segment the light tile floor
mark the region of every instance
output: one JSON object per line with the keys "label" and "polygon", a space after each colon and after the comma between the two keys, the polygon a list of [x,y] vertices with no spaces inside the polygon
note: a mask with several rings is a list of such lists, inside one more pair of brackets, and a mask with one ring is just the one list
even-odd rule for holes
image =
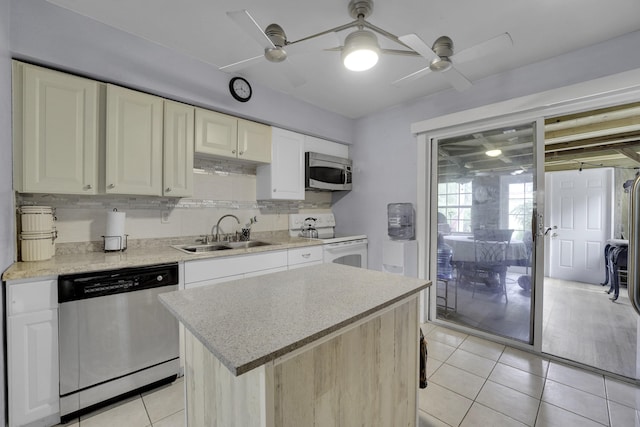
{"label": "light tile floor", "polygon": [[[640,426],[640,387],[552,361],[512,348],[431,324],[423,324],[422,328],[428,342],[428,387],[419,391],[419,427],[521,426],[542,427],[602,426],[619,427]],[[172,384],[150,391],[84,416],[64,426],[68,427],[184,427],[184,410],[183,381],[181,377]]]}
{"label": "light tile floor", "polygon": [[429,382],[428,387],[419,391],[419,411],[420,427],[473,426],[526,426],[537,427],[606,426],[617,427],[640,426],[640,388],[621,381],[545,359],[520,350],[430,324],[423,324],[422,328],[428,343],[428,358],[427,371]]}
{"label": "light tile floor", "polygon": [[115,426],[122,427],[184,427],[184,385],[183,378],[178,378],[175,382],[127,399],[83,416],[66,424],[59,425],[55,427],[111,427]]}

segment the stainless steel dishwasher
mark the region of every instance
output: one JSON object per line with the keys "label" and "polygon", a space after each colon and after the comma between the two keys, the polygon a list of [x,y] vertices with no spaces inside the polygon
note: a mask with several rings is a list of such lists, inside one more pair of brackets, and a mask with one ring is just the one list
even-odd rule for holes
{"label": "stainless steel dishwasher", "polygon": [[178,322],[158,300],[158,294],[178,289],[179,276],[177,263],[58,276],[59,325],[60,397],[61,416],[64,420],[125,395],[175,379],[179,370],[179,341]]}

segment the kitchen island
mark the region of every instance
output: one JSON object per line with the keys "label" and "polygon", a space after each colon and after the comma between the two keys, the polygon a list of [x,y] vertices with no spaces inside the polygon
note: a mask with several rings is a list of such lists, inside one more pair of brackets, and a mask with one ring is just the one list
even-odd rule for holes
{"label": "kitchen island", "polygon": [[415,426],[417,415],[418,365],[418,292],[430,285],[427,281],[335,264],[324,264],[160,295],[160,299],[185,327],[185,380],[187,420],[189,426],[306,426],[320,425]]}

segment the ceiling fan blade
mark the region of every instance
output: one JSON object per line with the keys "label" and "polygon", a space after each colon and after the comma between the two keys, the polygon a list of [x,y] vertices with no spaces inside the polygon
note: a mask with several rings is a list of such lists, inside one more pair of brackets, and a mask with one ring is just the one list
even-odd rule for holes
{"label": "ceiling fan blade", "polygon": [[408,34],[399,37],[399,40],[422,56],[429,61],[430,61],[438,57],[428,45],[419,37],[415,34]]}
{"label": "ceiling fan blade", "polygon": [[234,63],[219,68],[220,72],[221,71],[229,73],[232,73],[250,66],[259,62],[265,59],[264,55],[254,57],[250,58]]}
{"label": "ceiling fan blade", "polygon": [[453,67],[448,70],[441,73],[455,89],[459,91],[463,91],[471,87],[472,83],[461,73],[454,67]]}
{"label": "ceiling fan blade", "polygon": [[227,16],[231,19],[250,36],[255,40],[264,48],[275,48],[275,46],[259,25],[253,18],[248,11],[243,9],[238,11],[227,12]]}
{"label": "ceiling fan blade", "polygon": [[393,86],[401,86],[407,83],[418,79],[422,77],[431,72],[430,67],[426,67],[422,69],[408,75],[393,82],[392,83]]}
{"label": "ceiling fan blade", "polygon": [[488,55],[495,54],[512,47],[513,43],[511,36],[507,33],[502,34],[456,53],[452,57],[454,62],[457,64],[474,60]]}

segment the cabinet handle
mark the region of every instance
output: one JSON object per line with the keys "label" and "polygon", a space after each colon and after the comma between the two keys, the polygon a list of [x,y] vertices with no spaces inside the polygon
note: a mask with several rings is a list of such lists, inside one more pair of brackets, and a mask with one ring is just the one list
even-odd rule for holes
{"label": "cabinet handle", "polygon": [[92,185],[90,184],[86,185],[85,188],[86,190],[90,190],[92,189]]}
{"label": "cabinet handle", "polygon": [[115,185],[114,184],[110,184],[109,183],[108,188],[113,189],[111,188],[115,188]]}
{"label": "cabinet handle", "polygon": [[240,150],[239,155],[243,155],[243,151],[241,151]]}
{"label": "cabinet handle", "polygon": [[302,254],[300,255],[304,258],[309,258],[311,254],[309,253],[305,253],[307,254]]}
{"label": "cabinet handle", "polygon": [[171,188],[169,187],[167,187],[165,191],[166,192],[171,192]]}
{"label": "cabinet handle", "polygon": [[232,154],[236,154],[236,150],[232,150]]}

